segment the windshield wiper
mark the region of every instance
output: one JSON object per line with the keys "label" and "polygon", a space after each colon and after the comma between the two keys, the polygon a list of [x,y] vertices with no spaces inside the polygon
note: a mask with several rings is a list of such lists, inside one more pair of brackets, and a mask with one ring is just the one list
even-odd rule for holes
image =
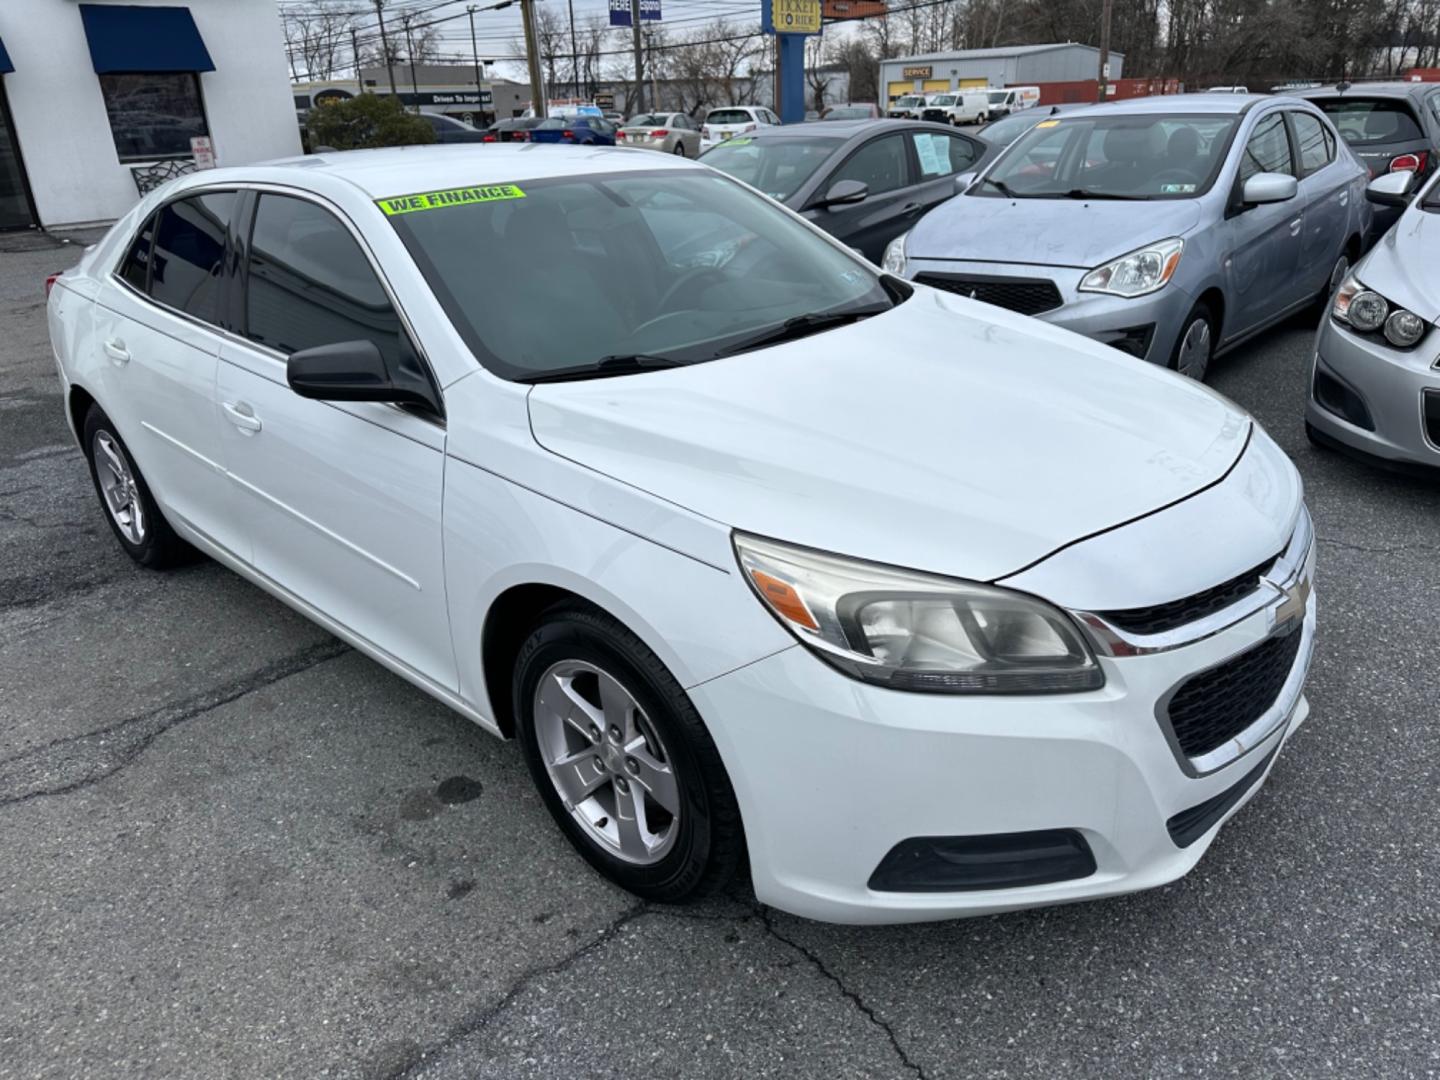
{"label": "windshield wiper", "polygon": [[518,382],[530,384],[607,377],[631,374],[639,372],[685,366],[687,362],[663,355],[637,354],[618,354],[603,357],[590,363],[555,369],[520,378]]}
{"label": "windshield wiper", "polygon": [[981,184],[993,186],[1005,196],[1012,198],[1022,198],[1027,197],[1018,194],[1009,188],[1005,182],[988,176],[982,178]]}
{"label": "windshield wiper", "polygon": [[805,337],[826,330],[849,324],[889,310],[895,305],[890,302],[841,311],[812,313],[792,317],[778,326],[746,339],[723,350],[719,355],[728,356]]}
{"label": "windshield wiper", "polygon": [[1146,196],[1094,191],[1086,189],[1077,188],[1067,191],[1061,197],[1071,199],[1144,201]]}

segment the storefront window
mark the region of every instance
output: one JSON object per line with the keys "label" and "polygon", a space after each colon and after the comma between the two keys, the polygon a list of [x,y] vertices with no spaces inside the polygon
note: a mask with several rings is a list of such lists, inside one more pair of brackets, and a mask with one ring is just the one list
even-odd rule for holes
{"label": "storefront window", "polygon": [[201,100],[198,75],[186,73],[111,73],[98,75],[119,159],[122,163],[190,156],[190,138],[209,134]]}

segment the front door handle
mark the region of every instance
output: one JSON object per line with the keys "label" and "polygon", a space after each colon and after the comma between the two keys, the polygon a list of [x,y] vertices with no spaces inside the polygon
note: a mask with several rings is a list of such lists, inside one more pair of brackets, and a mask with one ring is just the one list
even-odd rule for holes
{"label": "front door handle", "polygon": [[914,203],[906,204],[902,209],[902,213],[907,216],[914,214],[923,208],[921,203],[916,202]]}
{"label": "front door handle", "polygon": [[234,403],[224,403],[222,407],[227,419],[245,434],[250,435],[260,431],[262,427],[261,421],[254,413],[250,405],[242,401]]}
{"label": "front door handle", "polygon": [[130,361],[131,355],[124,345],[123,341],[117,338],[105,340],[103,347],[105,354],[118,366],[122,366]]}
{"label": "front door handle", "polygon": [[1301,218],[1297,218],[1290,223],[1291,236],[1297,236],[1300,234],[1303,224],[1303,217]]}

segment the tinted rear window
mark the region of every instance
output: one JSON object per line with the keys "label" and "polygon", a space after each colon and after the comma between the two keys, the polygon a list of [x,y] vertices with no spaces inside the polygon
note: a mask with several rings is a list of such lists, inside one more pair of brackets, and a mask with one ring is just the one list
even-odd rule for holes
{"label": "tinted rear window", "polygon": [[721,109],[711,112],[707,117],[706,122],[712,124],[741,124],[754,122],[754,117],[742,110],[734,109]]}
{"label": "tinted rear window", "polygon": [[1340,99],[1320,100],[1315,102],[1331,119],[1344,139],[1353,146],[1377,145],[1422,140],[1424,135],[1410,107],[1404,102],[1392,99],[1344,97]]}
{"label": "tinted rear window", "polygon": [[149,290],[151,296],[158,301],[208,322],[219,322],[218,301],[226,234],[237,196],[232,191],[202,195],[176,201],[162,208],[158,214]]}

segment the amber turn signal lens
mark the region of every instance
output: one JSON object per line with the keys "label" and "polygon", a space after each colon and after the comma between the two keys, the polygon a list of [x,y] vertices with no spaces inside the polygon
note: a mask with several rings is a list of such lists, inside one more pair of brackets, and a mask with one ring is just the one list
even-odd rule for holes
{"label": "amber turn signal lens", "polygon": [[792,622],[807,629],[818,630],[819,625],[796,590],[789,584],[762,571],[753,569],[750,571],[752,579],[766,601],[781,615]]}

